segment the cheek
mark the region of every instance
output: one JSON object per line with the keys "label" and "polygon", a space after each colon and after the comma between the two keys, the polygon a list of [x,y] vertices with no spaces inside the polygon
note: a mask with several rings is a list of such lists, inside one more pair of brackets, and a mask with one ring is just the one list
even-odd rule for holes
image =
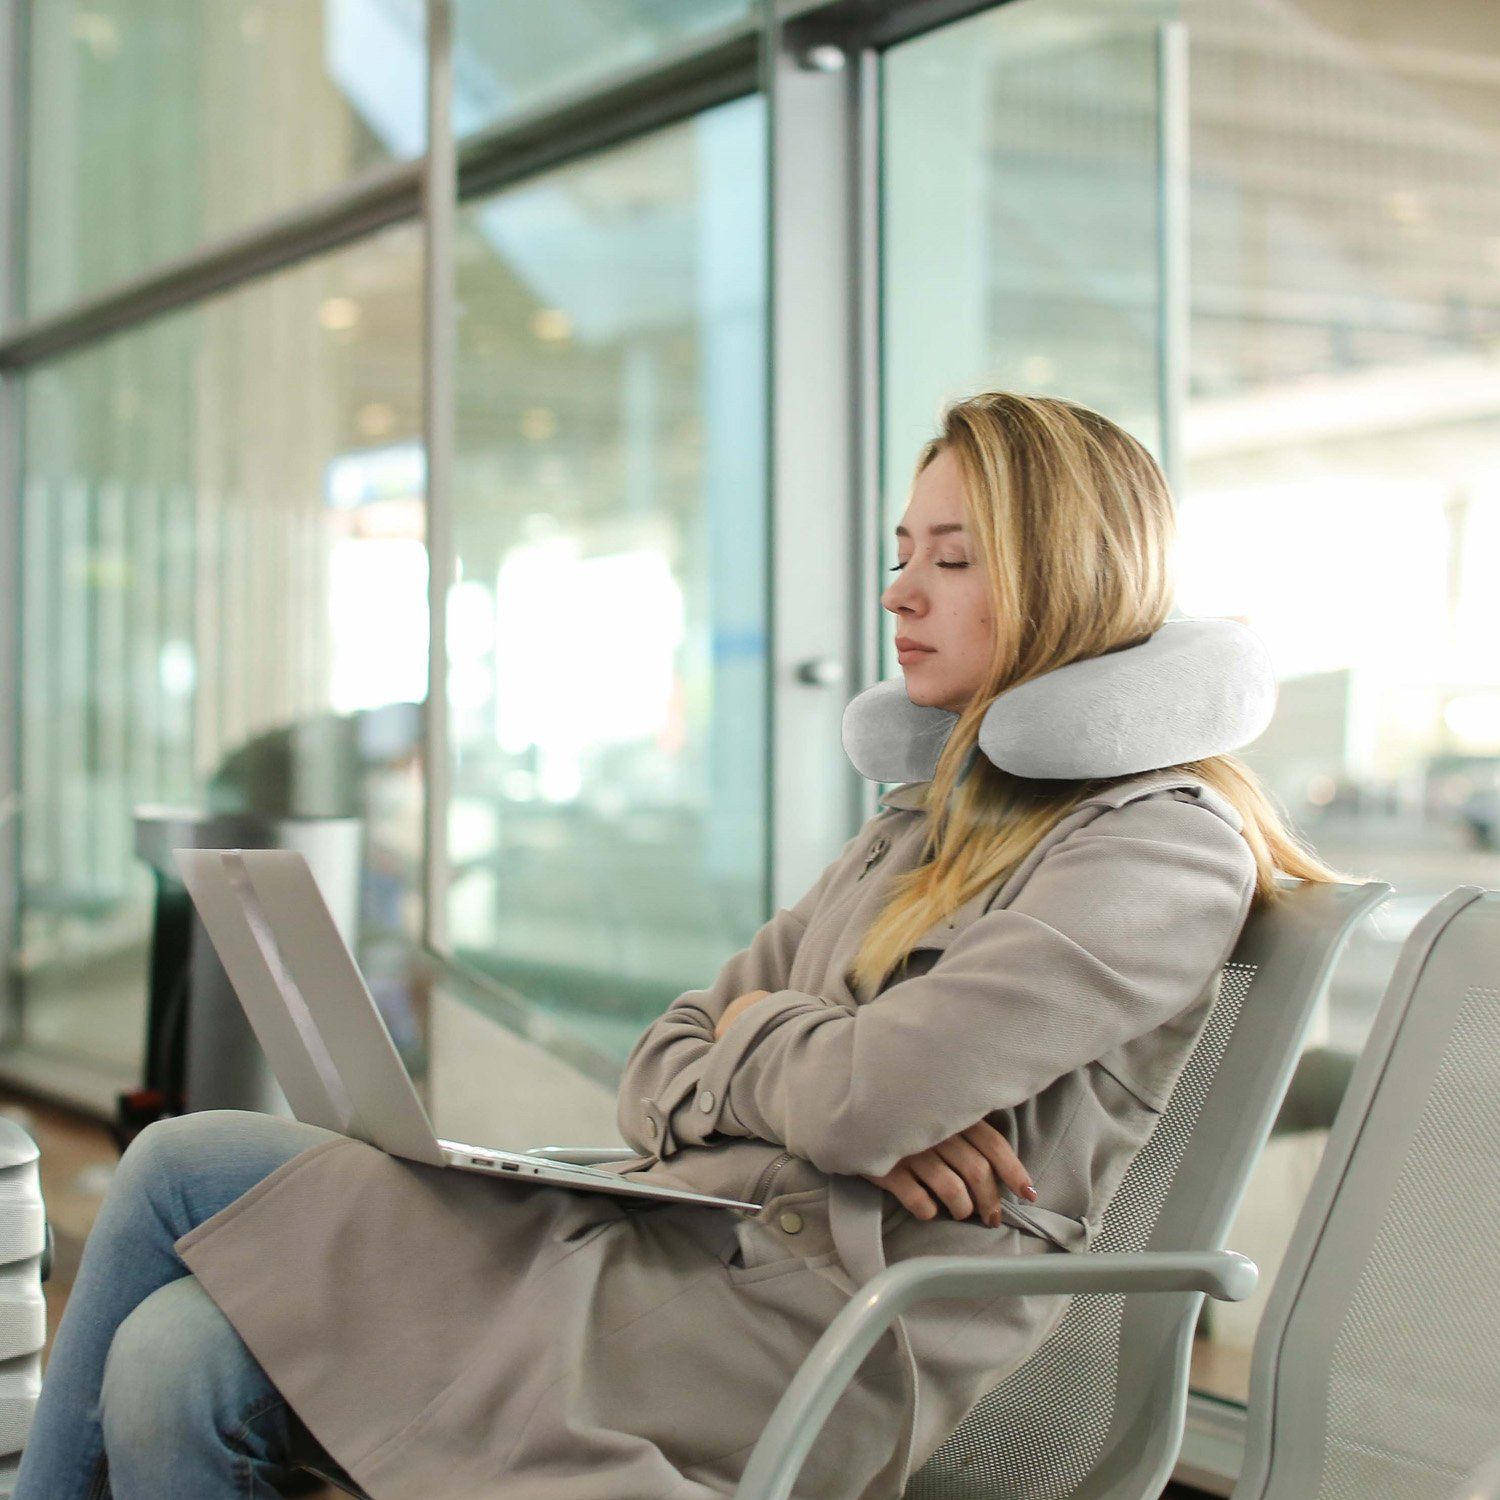
{"label": "cheek", "polygon": [[969,617],[970,627],[966,632],[966,644],[969,656],[987,658],[992,644],[995,628],[991,607],[987,596],[981,595],[975,597]]}
{"label": "cheek", "polygon": [[966,615],[971,624],[971,636],[987,642],[993,631],[993,622],[991,601],[987,590],[980,585],[971,590],[967,603]]}

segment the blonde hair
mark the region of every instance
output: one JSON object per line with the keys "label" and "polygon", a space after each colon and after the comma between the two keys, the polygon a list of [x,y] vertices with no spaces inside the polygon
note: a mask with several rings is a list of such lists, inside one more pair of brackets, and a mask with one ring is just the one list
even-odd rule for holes
{"label": "blonde hair", "polygon": [[[940,434],[922,446],[913,479],[943,450],[952,450],[963,478],[965,527],[980,552],[997,628],[986,679],[952,726],[926,795],[929,825],[919,865],[893,878],[888,899],[867,933],[848,977],[873,993],[907,955],[918,936],[978,891],[1015,868],[1054,825],[1087,798],[1130,777],[1083,781],[1024,779],[996,768],[976,747],[984,714],[998,693],[1070,663],[1144,642],[1171,613],[1174,589],[1170,560],[1176,537],[1176,512],[1164,474],[1138,440],[1097,412],[1060,398],[988,391],[950,404],[943,413]],[[1258,868],[1252,910],[1281,898],[1276,872],[1310,881],[1335,882],[1352,879],[1328,866],[1294,836],[1250,767],[1226,753],[1173,766],[1222,794],[1239,811]]]}

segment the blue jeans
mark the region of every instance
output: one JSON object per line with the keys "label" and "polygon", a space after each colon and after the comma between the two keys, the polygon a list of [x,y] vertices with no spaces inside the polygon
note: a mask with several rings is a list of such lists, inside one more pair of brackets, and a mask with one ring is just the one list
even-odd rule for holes
{"label": "blue jeans", "polygon": [[209,1110],[158,1120],[136,1135],[122,1156],[86,1243],[79,1269],[52,1347],[35,1416],[24,1445],[13,1500],[257,1500],[281,1494],[273,1485],[310,1461],[337,1477],[347,1477],[312,1437],[235,1331],[173,1249],[174,1241],[248,1191],[277,1167],[333,1133],[293,1120],[240,1110]]}

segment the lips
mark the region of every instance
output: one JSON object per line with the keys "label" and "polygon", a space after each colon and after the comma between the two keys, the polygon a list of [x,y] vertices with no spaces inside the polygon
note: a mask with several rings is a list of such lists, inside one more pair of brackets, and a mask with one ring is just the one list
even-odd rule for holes
{"label": "lips", "polygon": [[931,651],[935,649],[903,637],[897,637],[894,643],[899,654],[916,651]]}

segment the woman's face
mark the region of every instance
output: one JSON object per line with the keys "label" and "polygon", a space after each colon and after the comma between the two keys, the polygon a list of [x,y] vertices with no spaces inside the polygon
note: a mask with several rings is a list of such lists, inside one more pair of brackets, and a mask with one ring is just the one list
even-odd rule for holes
{"label": "woman's face", "polygon": [[917,477],[905,515],[897,528],[899,570],[880,600],[896,617],[897,645],[908,638],[926,650],[900,651],[899,658],[911,703],[960,712],[984,682],[996,629],[980,554],[965,530],[962,482],[956,456],[945,447]]}

